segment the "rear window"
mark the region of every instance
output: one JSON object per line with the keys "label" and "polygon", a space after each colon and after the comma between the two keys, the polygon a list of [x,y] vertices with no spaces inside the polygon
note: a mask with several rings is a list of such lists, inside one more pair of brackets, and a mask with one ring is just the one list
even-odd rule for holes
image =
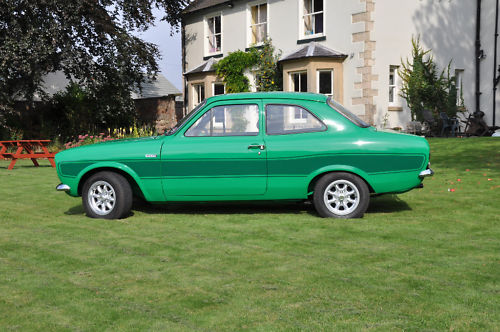
{"label": "rear window", "polygon": [[306,109],[298,105],[268,104],[266,104],[266,133],[269,135],[275,135],[292,134],[316,132],[326,130],[326,126],[322,122]]}
{"label": "rear window", "polygon": [[330,97],[329,97],[327,101],[328,105],[353,123],[360,127],[365,128],[370,127],[370,125],[358,117],[350,111],[348,110],[342,105],[336,102]]}

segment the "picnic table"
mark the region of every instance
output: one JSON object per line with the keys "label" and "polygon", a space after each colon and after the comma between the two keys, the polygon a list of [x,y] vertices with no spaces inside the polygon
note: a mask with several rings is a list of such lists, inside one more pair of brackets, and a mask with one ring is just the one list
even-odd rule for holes
{"label": "picnic table", "polygon": [[52,166],[55,167],[54,157],[55,153],[48,152],[47,145],[52,141],[48,140],[15,140],[11,141],[0,141],[0,159],[12,159],[7,170],[12,170],[18,159],[30,159],[37,168],[39,165],[37,159],[48,159]]}

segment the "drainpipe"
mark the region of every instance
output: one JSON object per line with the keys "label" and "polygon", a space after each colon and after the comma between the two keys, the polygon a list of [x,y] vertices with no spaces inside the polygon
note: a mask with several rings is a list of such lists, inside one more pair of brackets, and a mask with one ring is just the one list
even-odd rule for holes
{"label": "drainpipe", "polygon": [[478,112],[480,111],[480,97],[481,93],[480,86],[480,64],[482,56],[481,43],[480,39],[481,23],[481,0],[477,0],[476,24],[475,50],[475,67],[476,71],[475,80],[475,111]]}
{"label": "drainpipe", "polygon": [[[495,26],[494,45],[494,49],[493,82],[493,107],[492,122],[492,126],[496,125],[495,121],[496,113],[496,94],[497,86],[500,80],[500,75],[497,76],[497,55],[498,33],[498,29],[499,7],[499,0],[497,0],[496,3]],[[499,70],[500,72],[500,67]]]}
{"label": "drainpipe", "polygon": [[186,80],[184,74],[186,71],[186,62],[185,60],[186,56],[185,45],[186,47],[185,36],[185,25],[183,17],[181,20],[181,38],[182,60],[182,77],[184,93],[183,111],[183,115],[184,117],[187,113],[187,109],[188,91]]}

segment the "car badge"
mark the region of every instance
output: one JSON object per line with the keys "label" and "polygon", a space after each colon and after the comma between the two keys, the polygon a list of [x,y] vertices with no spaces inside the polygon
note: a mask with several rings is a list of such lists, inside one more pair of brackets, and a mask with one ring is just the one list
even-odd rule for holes
{"label": "car badge", "polygon": [[155,158],[158,156],[155,154],[146,154],[145,157],[148,158]]}

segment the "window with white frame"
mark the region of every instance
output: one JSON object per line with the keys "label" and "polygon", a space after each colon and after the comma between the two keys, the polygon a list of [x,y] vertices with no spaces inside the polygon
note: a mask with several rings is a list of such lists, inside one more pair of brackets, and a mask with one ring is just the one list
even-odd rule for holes
{"label": "window with white frame", "polygon": [[308,116],[308,112],[305,110],[301,108],[295,108],[294,110],[293,117],[291,117],[290,122],[293,123],[303,123],[307,121]]}
{"label": "window with white frame", "polygon": [[268,16],[267,9],[268,7],[266,2],[258,4],[252,5],[249,7],[249,11],[250,26],[249,24],[250,34],[249,43],[258,45],[264,42],[267,37],[267,26]]}
{"label": "window with white frame", "polygon": [[326,69],[322,70],[318,70],[317,73],[317,81],[318,93],[323,94],[330,96],[333,96],[333,70],[329,69]]}
{"label": "window with white frame", "polygon": [[302,36],[305,37],[317,35],[320,35],[324,33],[324,0],[300,0],[302,11],[302,25],[301,23]]}
{"label": "window with white frame", "polygon": [[291,91],[300,92],[307,92],[307,72],[296,72],[290,74],[291,87]]}
{"label": "window with white frame", "polygon": [[206,36],[207,54],[216,54],[222,52],[222,29],[221,14],[209,17],[206,18]]}
{"label": "window with white frame", "polygon": [[212,95],[220,95],[225,94],[225,84],[223,83],[218,82],[214,82],[212,88],[213,86]]}
{"label": "window with white frame", "polygon": [[391,65],[389,69],[389,106],[400,106],[399,100],[398,81],[398,66]]}
{"label": "window with white frame", "polygon": [[462,69],[456,69],[455,72],[455,80],[457,92],[457,100],[456,104],[459,106],[463,106],[463,78],[464,70]]}
{"label": "window with white frame", "polygon": [[193,84],[193,106],[195,106],[201,103],[205,98],[205,90],[204,85],[203,83],[199,84]]}

